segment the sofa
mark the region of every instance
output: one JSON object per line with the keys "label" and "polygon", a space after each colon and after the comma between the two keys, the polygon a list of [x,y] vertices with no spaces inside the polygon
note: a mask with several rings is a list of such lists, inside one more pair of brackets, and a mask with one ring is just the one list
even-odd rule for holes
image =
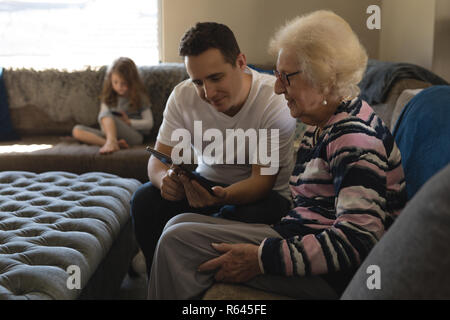
{"label": "sofa", "polygon": [[[150,135],[146,137],[143,145],[137,146],[108,155],[99,155],[98,147],[81,144],[70,137],[72,127],[76,124],[95,125],[99,106],[98,96],[107,67],[76,72],[49,70],[42,71],[26,70],[5,70],[3,76],[4,83],[7,93],[13,140],[0,142],[0,170],[7,175],[6,181],[12,181],[8,174],[18,180],[18,187],[33,189],[33,185],[27,184],[25,180],[34,179],[39,183],[43,179],[40,175],[52,174],[48,187],[51,191],[59,175],[73,181],[59,186],[67,189],[53,191],[56,199],[48,199],[48,203],[40,203],[44,207],[36,216],[39,222],[39,216],[52,201],[65,201],[65,194],[71,194],[73,186],[83,192],[99,192],[97,188],[119,183],[111,187],[124,188],[124,184],[132,184],[126,189],[129,194],[141,183],[148,181],[146,169],[149,156],[144,147],[154,143],[168,96],[176,84],[188,77],[183,64],[161,64],[157,66],[139,68],[151,100],[155,126]],[[406,105],[424,88],[448,83],[430,72],[416,66],[393,64],[371,60],[360,88],[364,97],[392,130]],[[75,295],[55,296],[59,298],[76,298],[107,297],[105,283],[112,271],[110,260],[115,262],[121,271],[113,278],[122,279],[131,258],[137,252],[132,239],[131,223],[128,217],[109,241],[118,250],[106,249],[101,252],[106,258],[96,262],[97,268],[86,267],[86,272],[93,278],[91,286],[84,283],[83,290]],[[204,299],[285,299],[289,298],[239,285],[217,283],[205,293]],[[22,190],[18,195],[5,191],[7,196],[13,196],[17,207],[21,199],[39,204],[37,198],[49,196],[38,192],[28,199],[22,195]],[[298,123],[297,136],[301,136],[305,126]],[[0,241],[2,227],[7,213],[0,217]],[[88,186],[79,187],[80,180],[87,180]],[[42,298],[42,295],[30,295],[25,298]],[[6,206],[11,212],[17,209],[13,206]],[[124,204],[118,215],[128,208]],[[107,193],[100,191],[102,196],[112,196]],[[88,174],[100,175],[96,177],[83,176]],[[95,207],[102,207],[103,199]],[[20,232],[20,225],[14,222],[16,227]],[[0,262],[0,275],[3,270]],[[0,242],[0,261],[2,251]],[[28,218],[34,218],[31,212]],[[37,237],[31,232],[30,237]]]}
{"label": "sofa", "polygon": [[53,70],[38,71],[26,69],[10,70],[3,70],[3,79],[7,94],[11,124],[17,138],[0,142],[0,171],[24,170],[40,173],[51,171],[65,171],[78,174],[98,171],[115,174],[124,178],[132,178],[142,182],[148,181],[146,168],[149,155],[145,149],[146,145],[154,143],[161,122],[166,100],[175,85],[188,77],[183,64],[174,63],[139,68],[143,81],[151,100],[154,119],[154,127],[150,134],[144,138],[144,145],[139,145],[107,155],[99,155],[99,147],[79,143],[70,137],[74,124],[97,126],[97,117],[100,105],[99,98],[107,67],[72,72]]}
{"label": "sofa", "polygon": [[124,277],[130,270],[130,264],[138,249],[134,236],[130,214],[130,199],[138,187],[148,180],[146,169],[149,155],[145,148],[149,144],[153,144],[161,121],[165,103],[174,86],[187,77],[183,64],[162,64],[157,66],[140,67],[140,71],[151,100],[155,126],[142,145],[136,146],[107,155],[99,155],[99,147],[82,144],[71,138],[71,130],[76,123],[95,127],[100,104],[98,98],[107,67],[74,72],[51,70],[0,70],[0,299],[113,299],[117,297]]}

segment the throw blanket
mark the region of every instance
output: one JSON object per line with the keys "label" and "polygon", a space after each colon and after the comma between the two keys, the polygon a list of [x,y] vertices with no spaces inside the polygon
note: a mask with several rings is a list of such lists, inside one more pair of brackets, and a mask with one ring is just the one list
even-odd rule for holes
{"label": "throw blanket", "polygon": [[12,126],[10,117],[8,99],[6,88],[4,84],[3,77],[3,68],[0,67],[0,141],[6,141],[19,139],[19,137],[14,130]]}
{"label": "throw blanket", "polygon": [[426,181],[450,162],[450,86],[433,86],[422,91],[415,96],[404,108],[394,128],[393,134],[402,156],[402,162],[405,174],[406,188],[409,201]]}
{"label": "throw blanket", "polygon": [[374,60],[369,60],[363,79],[358,85],[361,90],[361,99],[366,101],[371,105],[382,103],[386,100],[391,89],[398,80],[409,78],[428,82],[434,85],[449,85],[446,81],[427,69],[413,64],[405,63],[397,63]]}

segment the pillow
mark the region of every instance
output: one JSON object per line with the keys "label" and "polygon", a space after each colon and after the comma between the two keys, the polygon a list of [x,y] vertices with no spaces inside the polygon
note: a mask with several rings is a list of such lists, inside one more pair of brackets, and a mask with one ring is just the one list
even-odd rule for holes
{"label": "pillow", "polygon": [[432,86],[415,95],[403,109],[395,126],[393,133],[396,143],[400,149],[405,177],[408,200],[410,200],[426,181],[441,169],[450,163],[450,86]]}
{"label": "pillow", "polygon": [[270,70],[266,67],[261,66],[257,66],[253,64],[248,64],[247,66],[252,69],[261,73],[263,73],[273,75],[273,70]]}
{"label": "pillow", "polygon": [[363,78],[358,85],[361,90],[361,99],[366,101],[371,105],[385,102],[391,90],[396,83],[403,79],[414,79],[433,84],[434,85],[448,85],[448,82],[427,69],[417,65],[409,63],[398,63],[369,59]]}
{"label": "pillow", "polygon": [[6,141],[15,140],[19,139],[19,135],[15,131],[12,125],[9,110],[8,99],[5,85],[3,79],[3,68],[0,68],[0,141]]}
{"label": "pillow", "polygon": [[403,109],[411,99],[421,91],[424,90],[421,88],[419,89],[407,89],[403,91],[402,92],[398,98],[395,105],[394,109],[392,113],[390,130],[393,131],[395,127],[395,124],[401,113]]}

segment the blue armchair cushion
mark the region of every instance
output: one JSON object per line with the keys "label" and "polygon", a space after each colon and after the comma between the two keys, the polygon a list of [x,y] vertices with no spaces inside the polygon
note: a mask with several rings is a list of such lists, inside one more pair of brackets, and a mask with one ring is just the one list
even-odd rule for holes
{"label": "blue armchair cushion", "polygon": [[394,128],[393,134],[402,155],[402,162],[405,173],[406,187],[408,199],[411,199],[424,183],[436,173],[450,162],[450,86],[444,85],[442,86],[433,86],[423,90],[419,93],[404,107]]}

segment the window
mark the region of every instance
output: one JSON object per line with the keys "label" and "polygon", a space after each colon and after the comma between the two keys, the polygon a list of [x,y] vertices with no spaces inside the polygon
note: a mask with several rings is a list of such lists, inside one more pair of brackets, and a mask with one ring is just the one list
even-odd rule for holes
{"label": "window", "polygon": [[159,60],[158,45],[158,0],[38,0],[5,1],[0,0],[0,67],[31,68],[37,69],[52,68],[75,70],[83,69],[87,66],[97,67],[111,64],[113,60],[120,56],[125,56],[134,60],[137,65],[148,65],[157,64]]}

